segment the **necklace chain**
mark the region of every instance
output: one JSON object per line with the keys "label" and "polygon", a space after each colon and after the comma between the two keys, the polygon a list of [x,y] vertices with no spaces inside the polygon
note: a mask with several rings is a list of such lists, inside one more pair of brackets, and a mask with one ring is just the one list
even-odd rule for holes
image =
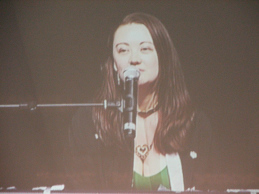
{"label": "necklace chain", "polygon": [[158,109],[158,104],[155,105],[155,106],[147,110],[138,110],[137,112],[141,114],[150,114],[156,112]]}

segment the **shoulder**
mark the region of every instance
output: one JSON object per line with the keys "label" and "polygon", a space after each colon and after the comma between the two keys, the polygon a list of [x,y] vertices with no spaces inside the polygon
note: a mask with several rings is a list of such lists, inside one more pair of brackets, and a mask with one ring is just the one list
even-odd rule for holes
{"label": "shoulder", "polygon": [[201,110],[197,110],[195,113],[194,120],[196,123],[201,124],[206,124],[207,126],[210,125],[210,121],[209,118],[205,112]]}
{"label": "shoulder", "polygon": [[212,129],[209,118],[208,119],[207,115],[202,111],[199,110],[195,112],[195,117],[194,115],[192,126],[190,132],[190,138],[189,145],[187,150],[192,151],[199,155],[198,160],[207,160],[208,156],[209,156],[211,151],[212,135]]}
{"label": "shoulder", "polygon": [[196,135],[204,135],[202,136],[206,135],[204,134],[211,135],[212,131],[212,129],[211,125],[210,120],[206,114],[202,111],[201,110],[197,110],[195,113],[193,121],[193,130]]}
{"label": "shoulder", "polygon": [[203,111],[199,110],[195,112],[195,114],[191,131],[191,146],[190,144],[191,149],[195,150],[196,153],[199,153],[199,159],[201,159],[205,161],[209,158],[211,153],[212,135],[212,127],[210,121],[208,117]]}

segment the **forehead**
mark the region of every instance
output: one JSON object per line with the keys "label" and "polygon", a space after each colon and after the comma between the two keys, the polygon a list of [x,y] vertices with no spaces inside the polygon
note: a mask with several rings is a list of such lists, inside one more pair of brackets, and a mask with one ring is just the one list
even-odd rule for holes
{"label": "forehead", "polygon": [[154,43],[153,42],[151,35],[149,31],[145,25],[141,24],[131,23],[133,24],[128,24],[120,26],[116,31],[114,35],[114,45],[123,42],[131,43],[136,42],[145,42],[145,41]]}

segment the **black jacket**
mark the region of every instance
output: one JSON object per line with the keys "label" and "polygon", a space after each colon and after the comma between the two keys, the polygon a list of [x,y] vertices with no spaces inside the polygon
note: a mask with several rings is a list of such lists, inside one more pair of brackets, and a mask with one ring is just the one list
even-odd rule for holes
{"label": "black jacket", "polygon": [[[132,172],[133,154],[129,152],[114,146],[107,147],[100,141],[96,133],[92,118],[91,108],[80,108],[73,118],[72,125],[69,136],[70,146],[71,162],[69,165],[69,173],[72,178],[70,182],[74,189],[88,191],[132,191]],[[210,167],[210,162],[212,135],[211,126],[206,116],[200,112],[196,112],[193,122],[194,122],[191,132],[191,141],[188,148],[183,152],[179,153],[182,165],[185,189],[192,188],[195,186],[196,189],[206,189],[206,185],[202,185],[199,181],[201,177],[209,171]],[[197,153],[197,158],[190,156],[191,151]]]}

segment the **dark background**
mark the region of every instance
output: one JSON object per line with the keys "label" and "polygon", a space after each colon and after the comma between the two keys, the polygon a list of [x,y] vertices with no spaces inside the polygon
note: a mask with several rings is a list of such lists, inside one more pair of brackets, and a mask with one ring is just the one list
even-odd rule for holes
{"label": "dark background", "polygon": [[[153,1],[113,1],[98,0],[78,1],[55,0],[49,1],[17,1],[1,0],[0,5],[0,104],[18,104],[24,102],[36,101],[40,103],[74,103],[89,102],[95,90],[101,84],[100,67],[107,55],[106,42],[112,26],[122,19],[126,15],[133,12],[143,12],[151,14],[159,18],[167,28],[174,42],[179,54],[190,93],[194,101],[210,118],[214,130],[213,153],[213,166],[211,178],[206,181],[212,189],[243,188],[259,188],[258,131],[258,67],[259,63],[258,48],[259,1]],[[66,149],[71,118],[77,108],[44,108],[31,112],[14,108],[8,109],[1,108],[0,113],[0,187],[15,186],[19,189],[26,189],[41,185],[49,186],[66,182],[67,178],[63,171],[67,162]]]}

